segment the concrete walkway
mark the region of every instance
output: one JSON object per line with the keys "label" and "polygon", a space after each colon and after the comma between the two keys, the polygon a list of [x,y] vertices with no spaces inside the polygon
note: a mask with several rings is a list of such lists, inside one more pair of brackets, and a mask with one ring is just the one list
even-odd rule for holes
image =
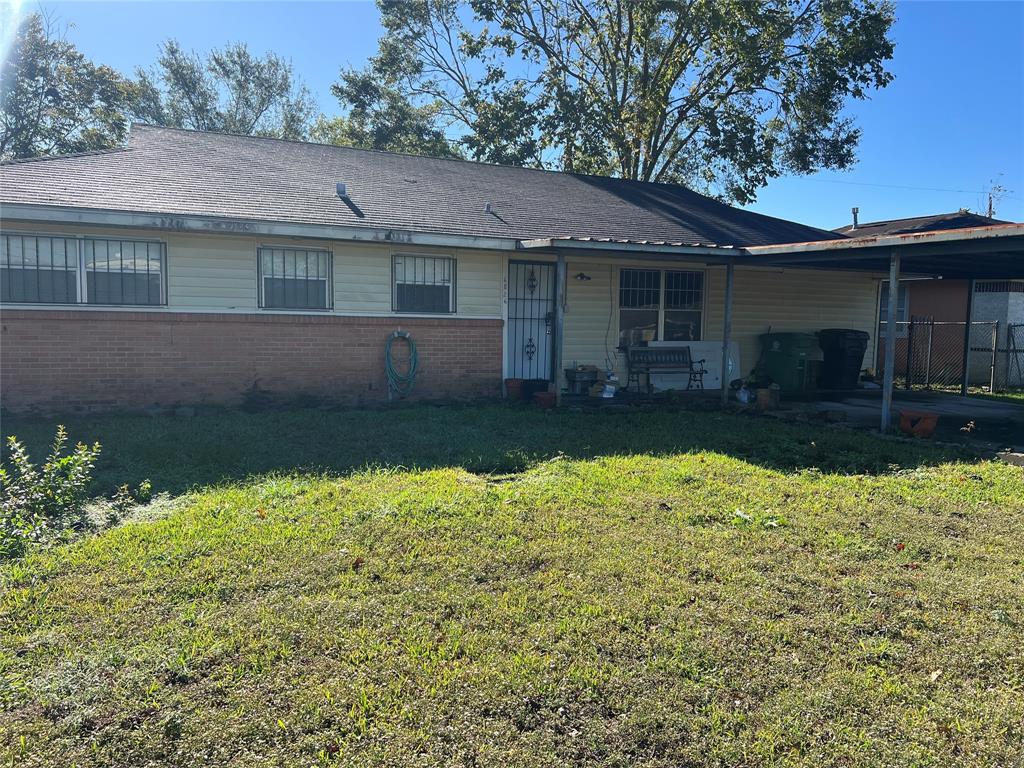
{"label": "concrete walkway", "polygon": [[[998,449],[1011,448],[1018,452],[1024,451],[1024,403],[1018,404],[978,397],[965,397],[949,393],[908,391],[894,392],[893,424],[899,423],[899,410],[907,409],[937,413],[939,417],[935,439],[958,442],[978,442],[989,448]],[[816,410],[843,411],[848,422],[858,427],[878,427],[881,415],[881,392],[866,392],[862,394],[838,396],[834,399],[816,400],[815,405]]]}

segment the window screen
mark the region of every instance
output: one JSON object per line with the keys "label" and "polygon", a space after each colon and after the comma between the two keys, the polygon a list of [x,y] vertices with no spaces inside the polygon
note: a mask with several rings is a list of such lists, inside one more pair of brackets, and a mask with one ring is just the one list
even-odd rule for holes
{"label": "window screen", "polygon": [[86,282],[86,295],[88,304],[123,305],[163,305],[163,244],[154,242],[102,239],[87,239],[82,241]]}
{"label": "window screen", "polygon": [[433,257],[404,255],[393,257],[394,285],[393,305],[396,312],[425,313],[451,313],[455,311],[455,259],[447,257]]}
{"label": "window screen", "polygon": [[259,253],[259,263],[261,286],[261,306],[265,308],[288,309],[330,309],[332,305],[331,275],[332,269],[332,256],[329,251],[279,248],[260,248]]}
{"label": "window screen", "polygon": [[74,304],[78,302],[78,241],[73,238],[4,234],[0,239],[0,301],[9,302]]}

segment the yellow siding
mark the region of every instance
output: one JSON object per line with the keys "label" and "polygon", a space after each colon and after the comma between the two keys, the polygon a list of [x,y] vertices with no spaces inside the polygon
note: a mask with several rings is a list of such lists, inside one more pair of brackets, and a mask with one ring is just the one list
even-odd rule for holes
{"label": "yellow siding", "polygon": [[188,310],[225,309],[254,311],[257,307],[256,287],[256,244],[246,239],[181,235],[167,236],[168,308]]}
{"label": "yellow siding", "polygon": [[[604,369],[607,365],[606,360],[615,360],[618,341],[618,266],[609,263],[568,261],[567,268],[566,312],[565,319],[563,354],[566,368],[574,363],[594,365]],[[581,272],[590,277],[589,281],[576,280],[575,276]]]}
{"label": "yellow siding", "polygon": [[[296,248],[329,249],[333,252],[334,275],[334,312],[346,314],[390,314],[392,310],[391,253],[406,251],[385,244],[359,243],[329,243],[288,238],[259,238],[248,236],[186,234],[154,230],[132,230],[115,228],[50,224],[42,225],[4,221],[4,229],[58,235],[65,234],[160,241],[166,243],[168,278],[168,309],[187,311],[254,311],[258,310],[257,287],[257,250],[261,245]],[[415,252],[427,255],[452,256],[457,259],[457,316],[500,318],[502,313],[503,256],[495,252],[417,248]]]}
{"label": "yellow siding", "polygon": [[[871,360],[875,333],[877,305],[877,279],[870,274],[791,269],[736,269],[733,308],[733,338],[739,343],[741,364],[746,372],[752,369],[761,353],[758,336],[769,330],[811,332],[825,328],[843,327],[866,331],[871,336],[866,359]],[[709,272],[707,338],[721,338],[725,274],[723,269],[716,269]]]}
{"label": "yellow siding", "polygon": [[[752,370],[760,354],[759,336],[771,327],[778,331],[814,331],[830,327],[847,327],[866,331],[872,336],[866,360],[873,359],[878,277],[864,274],[791,269],[763,269],[737,268],[734,289],[732,338],[739,344],[741,365],[744,371]],[[621,377],[625,372],[615,348],[618,343],[618,274],[621,267],[702,270],[706,273],[704,340],[721,340],[725,273],[723,268],[681,263],[674,265],[664,262],[638,262],[622,263],[569,261],[568,274],[564,359],[567,366],[574,362],[604,367],[609,356],[616,360],[616,367]],[[574,275],[582,271],[593,279],[587,281],[576,281]]]}
{"label": "yellow siding", "polygon": [[500,317],[502,313],[504,270],[504,260],[500,253],[481,251],[459,251],[454,254],[457,260],[457,308],[459,316],[486,317]]}
{"label": "yellow siding", "polygon": [[391,278],[391,250],[386,246],[381,246],[348,243],[334,245],[334,286],[335,310],[370,314],[389,313],[392,307]]}

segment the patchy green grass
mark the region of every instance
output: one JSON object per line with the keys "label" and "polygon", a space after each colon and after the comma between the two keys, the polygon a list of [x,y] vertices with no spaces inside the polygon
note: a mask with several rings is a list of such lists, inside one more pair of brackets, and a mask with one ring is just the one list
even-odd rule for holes
{"label": "patchy green grass", "polygon": [[[1013,766],[1024,760],[1024,474],[1021,469],[861,435],[734,416],[688,412],[560,413],[490,407],[364,412],[302,412],[167,419],[121,418],[70,420],[72,438],[102,440],[106,453],[97,489],[151,477],[156,490],[188,491],[164,514],[3,566],[0,611],[0,748],[14,765],[692,766]],[[54,425],[6,422],[3,429],[43,443]]]}

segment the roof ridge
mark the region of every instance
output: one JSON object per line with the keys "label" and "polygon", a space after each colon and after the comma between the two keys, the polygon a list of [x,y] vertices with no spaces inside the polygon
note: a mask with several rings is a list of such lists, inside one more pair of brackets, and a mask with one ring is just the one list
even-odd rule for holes
{"label": "roof ridge", "polygon": [[131,147],[126,146],[101,149],[54,155],[44,155],[22,158],[14,158],[0,161],[0,165],[4,166],[73,158],[111,154],[130,151]]}

